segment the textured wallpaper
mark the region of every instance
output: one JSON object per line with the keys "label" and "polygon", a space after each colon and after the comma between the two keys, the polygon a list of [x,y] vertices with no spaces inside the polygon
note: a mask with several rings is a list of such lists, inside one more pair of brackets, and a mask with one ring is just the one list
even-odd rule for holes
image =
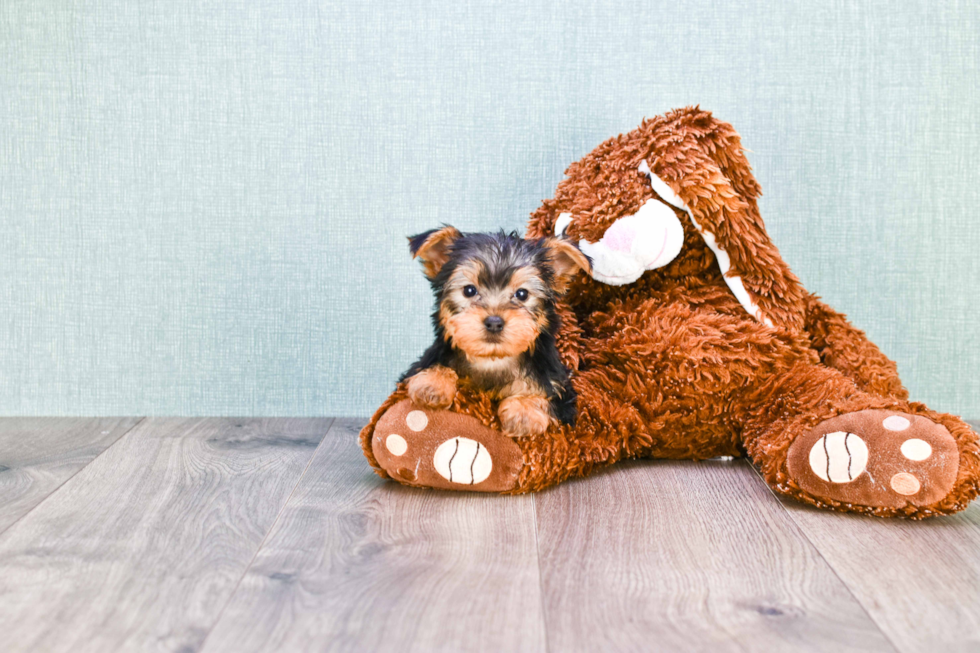
{"label": "textured wallpaper", "polygon": [[980,6],[972,2],[683,3],[677,2],[348,2],[259,0],[251,2],[4,0],[0,3],[0,414],[368,414],[391,389],[395,379],[429,342],[430,296],[423,277],[408,255],[405,236],[448,221],[465,230],[521,227],[541,199],[550,197],[566,166],[605,139],[673,107],[697,103],[737,126],[765,193],[761,208],[772,236],[805,285],[847,314],[895,359],[913,396],[939,409],[980,417],[980,163]]}

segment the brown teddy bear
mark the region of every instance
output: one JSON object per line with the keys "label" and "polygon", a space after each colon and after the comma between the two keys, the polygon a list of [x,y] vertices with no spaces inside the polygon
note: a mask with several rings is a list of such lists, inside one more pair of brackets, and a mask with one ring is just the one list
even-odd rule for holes
{"label": "brown teddy bear", "polygon": [[909,401],[894,364],[851,323],[802,287],[769,238],[756,206],[760,191],[734,129],[698,108],[685,108],[647,121],[630,133],[610,139],[568,169],[555,194],[530,217],[528,239],[561,236],[574,242],[592,260],[591,272],[574,277],[557,309],[561,322],[556,344],[578,398],[574,426],[554,419],[544,435],[511,439],[501,432],[494,399],[461,384],[448,411],[414,406],[401,383],[360,434],[365,455],[381,476],[414,486],[510,493],[531,492],[627,458],[705,459],[718,456],[749,456],[775,491],[823,508],[919,518],[962,511],[980,490],[980,447],[976,433],[960,419]]}

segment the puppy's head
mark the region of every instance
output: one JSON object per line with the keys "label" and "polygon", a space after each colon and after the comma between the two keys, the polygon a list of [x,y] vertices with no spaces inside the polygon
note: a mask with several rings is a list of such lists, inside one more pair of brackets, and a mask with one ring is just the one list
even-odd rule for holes
{"label": "puppy's head", "polygon": [[461,233],[450,225],[409,238],[412,255],[421,260],[437,298],[436,323],[445,338],[471,358],[508,358],[532,349],[541,333],[554,333],[558,325],[554,308],[556,300],[565,289],[567,282],[577,271],[590,269],[589,259],[570,242],[555,237],[530,242],[513,233]]}

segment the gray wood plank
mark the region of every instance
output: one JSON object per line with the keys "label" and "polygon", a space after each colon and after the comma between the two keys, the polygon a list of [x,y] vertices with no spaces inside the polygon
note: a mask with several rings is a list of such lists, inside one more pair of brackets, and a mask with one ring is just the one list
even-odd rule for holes
{"label": "gray wood plank", "polygon": [[[917,651],[980,652],[980,504],[975,502],[961,514],[918,522],[900,519],[880,519],[821,511],[786,500],[784,504],[788,513],[884,632],[902,652]],[[980,422],[972,421],[975,429]]]}
{"label": "gray wood plank", "polygon": [[0,532],[5,530],[37,505],[140,421],[139,417],[119,418],[30,418],[11,417],[0,419]]}
{"label": "gray wood plank", "polygon": [[649,461],[626,463],[591,478],[562,485],[536,496],[541,572],[549,647],[555,651],[633,650],[733,651],[756,650],[833,651],[895,650],[802,534],[747,463],[738,461]]}
{"label": "gray wood plank", "polygon": [[147,419],[132,430],[0,537],[0,629],[3,651],[195,651],[218,616],[302,474],[332,420]]}
{"label": "gray wood plank", "polygon": [[204,652],[291,651],[541,651],[545,649],[531,496],[500,496],[413,489],[379,479],[366,464],[356,441],[361,422],[339,420],[322,443],[310,467],[203,648]]}

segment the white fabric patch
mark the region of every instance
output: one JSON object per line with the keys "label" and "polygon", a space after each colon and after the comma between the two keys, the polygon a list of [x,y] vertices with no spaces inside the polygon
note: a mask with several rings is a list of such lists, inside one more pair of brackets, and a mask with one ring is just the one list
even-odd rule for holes
{"label": "white fabric patch", "polygon": [[928,459],[932,453],[932,448],[930,444],[920,439],[914,438],[905,441],[901,446],[901,453],[908,459],[914,461],[920,461]]}
{"label": "white fabric patch", "polygon": [[555,224],[555,235],[559,237],[563,236],[565,231],[572,220],[572,213],[560,213]]}
{"label": "white fabric patch", "polygon": [[401,436],[397,434],[391,434],[386,439],[385,444],[390,453],[396,456],[402,456],[407,450],[408,446],[406,440]]}
{"label": "white fabric patch", "polygon": [[868,459],[868,450],[864,441],[857,435],[841,431],[828,434],[820,438],[813,446],[810,452],[809,461],[811,468],[815,474],[823,480],[835,483],[847,483],[853,481],[865,470]]}
{"label": "white fabric patch", "polygon": [[419,410],[412,410],[406,417],[406,423],[413,431],[418,432],[422,431],[428,425],[428,419],[425,413]]}
{"label": "white fabric patch", "polygon": [[664,200],[677,208],[684,210],[688,215],[697,231],[701,234],[709,248],[715,255],[725,281],[743,307],[754,317],[769,326],[773,326],[771,320],[763,315],[758,307],[753,301],[742,280],[739,276],[729,276],[728,273],[731,268],[731,262],[730,257],[717,241],[713,233],[702,228],[685,202],[671,189],[669,185],[652,172],[646,160],[642,160],[638,168],[639,173],[648,175],[653,189]]}
{"label": "white fabric patch", "polygon": [[615,221],[605,232],[599,242],[593,243],[583,239],[579,241],[579,249],[592,259],[592,277],[598,281],[611,285],[624,285],[634,282],[646,271],[664,266],[677,256],[683,245],[683,228],[674,211],[665,204],[651,198],[634,214]]}
{"label": "white fabric patch", "polygon": [[492,459],[485,447],[478,442],[464,437],[456,437],[442,443],[435,451],[433,461],[436,471],[444,478],[454,483],[465,484],[476,484],[482,482],[490,475],[492,468]]}
{"label": "white fabric patch", "polygon": [[910,425],[910,421],[904,417],[896,415],[892,415],[883,420],[882,426],[889,431],[902,431],[908,429]]}

